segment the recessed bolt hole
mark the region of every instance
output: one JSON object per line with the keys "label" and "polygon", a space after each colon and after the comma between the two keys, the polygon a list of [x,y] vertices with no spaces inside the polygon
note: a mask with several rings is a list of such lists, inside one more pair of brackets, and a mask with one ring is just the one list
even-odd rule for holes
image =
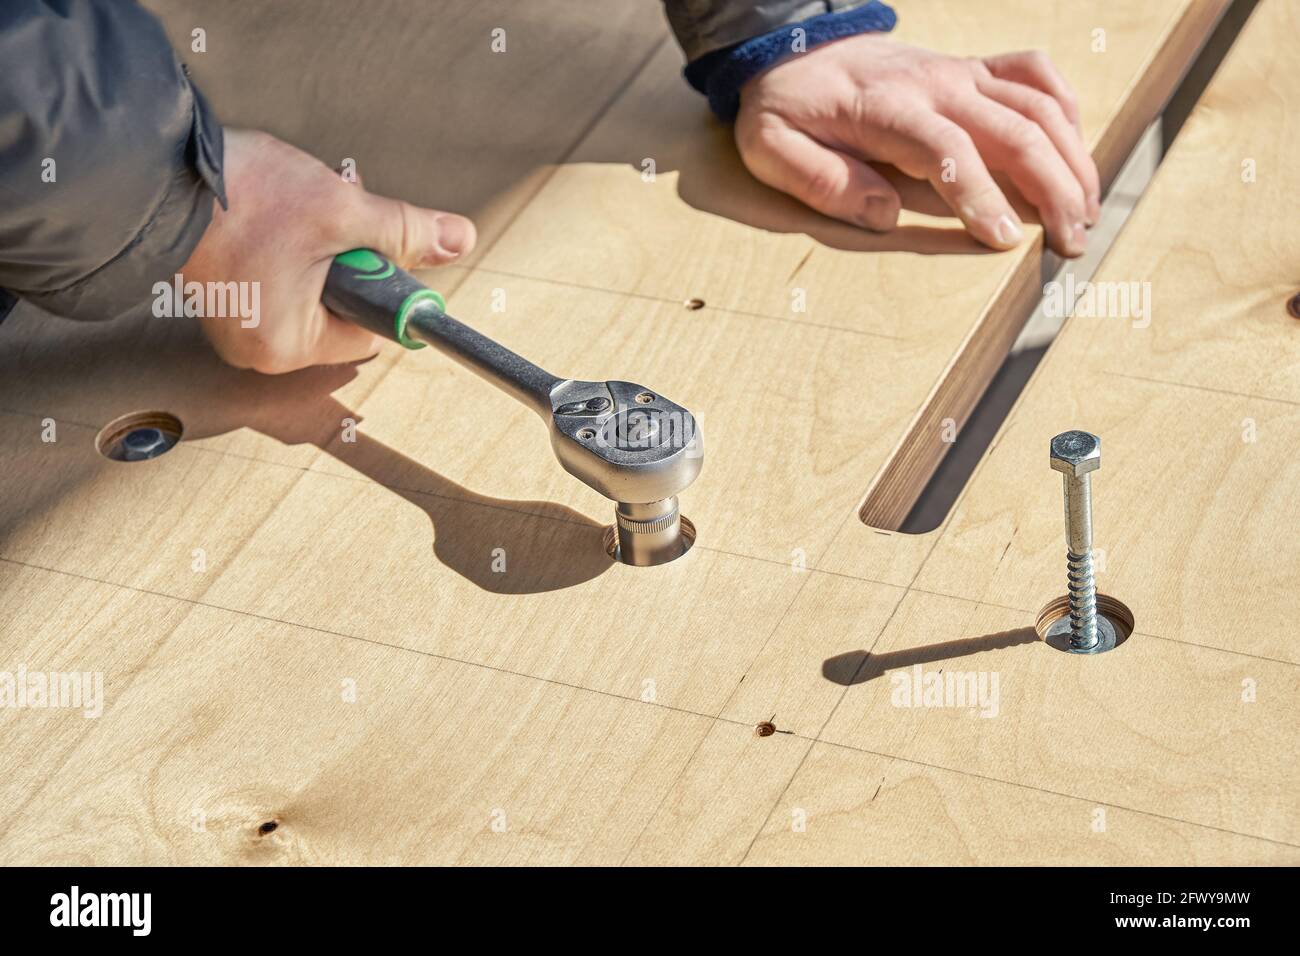
{"label": "recessed bolt hole", "polygon": [[273,820],[262,823],[258,828],[259,834],[264,836],[273,833],[278,827],[278,823]]}
{"label": "recessed bolt hole", "polygon": [[640,404],[649,404],[654,401],[655,397],[652,393],[647,392],[643,392],[635,396],[635,401]]}
{"label": "recessed bolt hole", "polygon": [[590,428],[581,428],[577,434],[578,438],[585,441],[588,441],[594,438],[596,434],[595,430]]}
{"label": "recessed bolt hole", "polygon": [[96,437],[96,448],[101,455],[114,461],[133,462],[150,460],[167,452],[179,442],[183,433],[183,427],[179,419],[169,413],[157,411],[134,412],[117,418],[104,427]]}
{"label": "recessed bolt hole", "polygon": [[776,733],[776,728],[773,722],[769,721],[765,721],[758,723],[755,727],[755,735],[759,737],[765,737],[770,736]]}
{"label": "recessed bolt hole", "polygon": [[[1125,642],[1134,631],[1134,617],[1132,611],[1122,602],[1098,591],[1097,596],[1098,634],[1102,639],[1098,648],[1090,653],[1102,653],[1117,647]],[[1040,638],[1052,648],[1078,654],[1070,649],[1069,606],[1069,595],[1064,595],[1043,606],[1035,620],[1035,629]]]}
{"label": "recessed bolt hole", "polygon": [[1300,293],[1296,293],[1289,300],[1287,304],[1288,313],[1294,318],[1300,319]]}
{"label": "recessed bolt hole", "polygon": [[687,310],[694,311],[702,309],[705,305],[704,299],[696,298],[691,298],[684,301],[684,306]]}

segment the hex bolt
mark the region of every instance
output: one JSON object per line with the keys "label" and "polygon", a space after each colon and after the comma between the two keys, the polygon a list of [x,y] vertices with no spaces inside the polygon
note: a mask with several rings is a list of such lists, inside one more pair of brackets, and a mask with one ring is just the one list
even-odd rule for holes
{"label": "hex bolt", "polygon": [[1098,646],[1097,604],[1092,552],[1092,527],[1090,473],[1100,468],[1100,439],[1094,435],[1077,429],[1054,436],[1050,446],[1050,466],[1063,474],[1065,520],[1067,540],[1068,592],[1070,616],[1070,650],[1087,653]]}
{"label": "hex bolt", "polygon": [[152,427],[140,427],[132,430],[122,440],[123,459],[127,461],[137,461],[153,459],[170,448],[166,435],[159,429]]}

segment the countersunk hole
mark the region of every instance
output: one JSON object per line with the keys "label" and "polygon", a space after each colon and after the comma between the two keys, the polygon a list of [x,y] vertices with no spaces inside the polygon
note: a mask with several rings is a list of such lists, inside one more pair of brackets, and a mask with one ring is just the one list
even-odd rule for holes
{"label": "countersunk hole", "polygon": [[642,392],[635,396],[635,401],[640,404],[649,404],[654,401],[655,397],[652,393],[646,392]]}
{"label": "countersunk hole", "polygon": [[704,299],[696,298],[692,298],[685,300],[684,307],[688,310],[694,311],[702,309],[705,305]]}
{"label": "countersunk hole", "polygon": [[767,737],[776,733],[776,728],[773,722],[769,721],[764,721],[759,723],[755,727],[755,735],[759,737]]}
{"label": "countersunk hole", "polygon": [[[611,525],[605,529],[602,540],[603,547],[609,557],[615,561],[619,561],[619,546],[617,530],[616,526]],[[683,555],[689,550],[696,540],[697,532],[692,522],[686,516],[680,516],[680,531],[684,544],[682,551]]]}
{"label": "countersunk hole", "polygon": [[259,834],[264,836],[273,833],[278,827],[278,821],[270,820],[261,824],[258,828]]}
{"label": "countersunk hole", "polygon": [[1287,305],[1287,312],[1294,318],[1300,319],[1300,291],[1289,299]]}
{"label": "countersunk hole", "polygon": [[101,455],[114,461],[131,462],[148,460],[166,453],[180,441],[183,433],[183,425],[176,416],[160,411],[141,411],[127,414],[113,420],[101,429],[95,440],[95,448]]}
{"label": "countersunk hole", "polygon": [[582,440],[587,441],[593,439],[596,434],[595,430],[588,428],[582,428],[577,433],[577,437]]}
{"label": "countersunk hole", "polygon": [[[1122,602],[1108,595],[1098,592],[1096,596],[1098,615],[1107,619],[1113,627],[1115,634],[1115,648],[1125,642],[1134,630],[1134,616],[1131,610]],[[1049,632],[1054,624],[1069,616],[1069,595],[1063,595],[1046,604],[1038,613],[1035,623],[1035,629],[1040,639],[1055,646],[1053,638],[1049,637]]]}

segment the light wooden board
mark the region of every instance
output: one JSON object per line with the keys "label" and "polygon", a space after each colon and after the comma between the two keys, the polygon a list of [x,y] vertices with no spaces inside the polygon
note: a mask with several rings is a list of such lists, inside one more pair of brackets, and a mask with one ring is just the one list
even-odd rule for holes
{"label": "light wooden board", "polygon": [[[598,550],[609,507],[557,469],[533,415],[443,361],[393,351],[355,370],[319,370],[272,381],[222,368],[187,327],[146,321],[90,331],[19,314],[1,332],[0,436],[5,464],[0,509],[0,630],[7,661],[105,672],[105,716],[0,712],[0,746],[24,767],[0,792],[0,862],[1012,862],[1294,861],[1293,767],[1277,736],[1300,696],[1292,660],[1231,642],[1185,640],[1166,594],[1122,595],[1139,613],[1139,637],[1106,659],[1079,661],[1028,641],[1024,628],[1060,583],[1058,486],[1041,462],[1050,424],[1023,428],[1035,468],[1015,460],[1001,485],[987,485],[1030,396],[947,527],[929,536],[883,534],[858,519],[863,494],[954,374],[968,379],[952,402],[973,402],[1002,336],[1013,335],[1039,269],[1039,240],[1011,254],[978,254],[948,221],[917,217],[894,239],[870,239],[815,218],[743,179],[720,131],[680,82],[659,25],[633,31],[648,62],[593,40],[566,71],[549,63],[546,110],[576,133],[551,139],[542,162],[486,171],[480,208],[502,210],[478,266],[435,274],[457,314],[565,375],[641,379],[699,412],[709,440],[705,473],[683,500],[701,541],[683,560],[653,570],[609,565]],[[1005,4],[976,17],[958,3],[902,3],[905,38],[963,52],[1045,44],[1079,88],[1093,147],[1112,150],[1156,108],[1213,20],[1218,4]],[[965,657],[1001,674],[1000,716],[889,708],[886,676],[853,683],[865,650],[897,666]],[[190,440],[147,466],[104,463],[90,445],[96,428],[123,411],[152,406],[180,415]],[[454,64],[495,91],[532,82],[540,61],[520,56],[506,82],[487,53]],[[219,110],[258,121],[253,95],[208,61]],[[415,165],[391,158],[400,136],[375,120],[365,143],[409,184]],[[1077,744],[1060,724],[1092,706],[1103,732]],[[978,509],[1020,517],[1020,551]],[[326,117],[305,123],[299,143],[330,143]],[[432,118],[419,118],[433,171],[441,156]],[[1234,707],[1241,676],[1258,680],[1260,700]],[[1134,560],[1131,582],[1154,581],[1161,565]],[[595,57],[610,95],[601,101],[583,57]],[[1091,29],[1108,27],[1108,55],[1090,53]],[[1168,521],[1132,538],[1133,550],[1151,548]],[[809,290],[809,312],[789,312],[791,288]],[[653,184],[640,179],[643,155],[660,156]],[[39,441],[45,417],[59,421],[59,442]],[[345,418],[361,422],[357,443],[340,440]],[[759,739],[753,725],[772,716],[781,732]],[[1163,612],[1169,626],[1149,637],[1143,623]],[[184,36],[188,17],[167,13],[173,36]],[[1059,415],[1053,387],[1043,417]]]}

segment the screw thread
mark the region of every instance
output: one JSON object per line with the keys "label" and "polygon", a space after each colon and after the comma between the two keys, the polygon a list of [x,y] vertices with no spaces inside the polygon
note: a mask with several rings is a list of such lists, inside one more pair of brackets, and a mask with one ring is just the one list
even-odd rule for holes
{"label": "screw thread", "polygon": [[1097,623],[1097,608],[1093,561],[1091,549],[1081,553],[1067,550],[1069,604],[1071,628],[1071,645],[1080,651],[1094,646],[1098,642]]}

